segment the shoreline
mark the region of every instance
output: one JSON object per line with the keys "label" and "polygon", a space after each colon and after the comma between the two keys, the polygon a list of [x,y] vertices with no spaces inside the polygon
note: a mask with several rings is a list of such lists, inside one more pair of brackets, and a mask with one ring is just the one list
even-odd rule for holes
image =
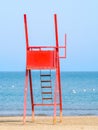
{"label": "shoreline", "polygon": [[35,116],[35,120],[36,121],[32,122],[31,116],[27,116],[26,119],[26,123],[27,124],[23,125],[23,116],[17,116],[11,117],[13,116],[9,116],[5,117],[7,116],[1,117],[0,115],[0,130],[18,130],[16,129],[21,130],[33,130],[31,129],[38,130],[42,130],[40,129],[47,130],[51,130],[49,129],[54,130],[98,130],[98,116],[63,116],[63,120],[61,124],[58,116],[57,118],[57,122],[54,126],[53,123],[53,117],[51,116]]}

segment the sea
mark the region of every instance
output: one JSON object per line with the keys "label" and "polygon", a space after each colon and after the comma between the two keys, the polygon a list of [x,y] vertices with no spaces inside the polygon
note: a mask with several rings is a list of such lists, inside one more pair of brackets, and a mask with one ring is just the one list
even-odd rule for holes
{"label": "sea", "polygon": [[[62,97],[63,109],[63,115],[66,116],[97,116],[98,114],[98,72],[63,72],[62,70],[61,75]],[[0,72],[0,116],[21,116],[23,115],[24,99],[24,86],[25,76],[25,72]],[[33,71],[32,74],[33,87],[34,101],[36,103],[42,103],[40,81],[40,72],[38,71]],[[53,115],[53,107],[41,106],[35,106],[35,115],[40,115],[49,116]],[[30,92],[30,88],[28,84],[27,104],[27,115],[31,115],[31,107]],[[52,75],[52,79],[54,83],[52,83],[53,88],[52,91],[52,96],[54,96],[55,73],[53,70]],[[59,115],[59,107],[57,107],[57,115]]]}

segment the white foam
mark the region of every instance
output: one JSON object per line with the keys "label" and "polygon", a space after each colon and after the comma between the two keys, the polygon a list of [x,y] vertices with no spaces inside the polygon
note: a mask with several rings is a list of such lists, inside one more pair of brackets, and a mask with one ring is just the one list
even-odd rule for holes
{"label": "white foam", "polygon": [[95,89],[93,87],[93,92],[95,92]]}
{"label": "white foam", "polygon": [[16,86],[13,85],[10,87],[14,88]]}
{"label": "white foam", "polygon": [[76,92],[77,91],[73,89],[72,91],[75,95]]}
{"label": "white foam", "polygon": [[84,89],[82,90],[85,92],[88,90]]}

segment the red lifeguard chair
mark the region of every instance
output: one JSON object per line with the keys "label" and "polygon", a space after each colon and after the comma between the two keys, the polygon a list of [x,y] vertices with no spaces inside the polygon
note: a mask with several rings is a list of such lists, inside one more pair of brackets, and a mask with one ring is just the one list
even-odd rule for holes
{"label": "red lifeguard chair", "polygon": [[[25,30],[26,44],[26,73],[25,78],[24,95],[24,117],[23,119],[25,124],[26,118],[26,111],[27,97],[28,81],[30,82],[30,93],[31,97],[32,115],[32,120],[34,120],[34,106],[54,106],[54,116],[53,121],[55,125],[56,121],[56,107],[59,106],[60,110],[60,121],[62,121],[62,94],[61,87],[60,70],[60,58],[65,58],[66,56],[66,36],[65,34],[64,39],[65,45],[63,46],[59,46],[58,35],[57,14],[54,14],[54,18],[55,34],[56,46],[29,46],[28,33],[27,21],[26,14],[24,14],[24,26]],[[54,90],[54,97],[42,97],[42,103],[35,104],[34,102],[34,98],[32,82],[32,77],[31,70],[49,70],[47,69],[51,70],[55,70],[55,77],[56,75]],[[52,91],[51,86],[51,80],[44,80],[44,76],[45,77],[51,76],[51,74],[44,74],[40,73],[40,76],[43,77],[41,81],[41,88],[44,89],[49,89],[49,87]],[[59,49],[62,48],[64,49],[64,56],[60,56],[59,53]],[[44,95],[48,95],[52,93],[51,91],[46,91],[41,93]],[[50,100],[53,99],[53,103],[44,103],[44,100]],[[50,85],[46,85],[43,83],[48,83],[46,82],[50,82]],[[59,102],[57,102],[57,98],[59,98]]]}

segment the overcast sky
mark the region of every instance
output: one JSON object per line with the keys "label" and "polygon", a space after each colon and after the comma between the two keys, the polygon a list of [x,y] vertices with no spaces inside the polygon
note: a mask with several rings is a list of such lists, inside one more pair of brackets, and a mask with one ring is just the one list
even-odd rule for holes
{"label": "overcast sky", "polygon": [[0,71],[25,71],[25,38],[24,31],[23,14],[25,13],[27,14],[29,30],[29,40],[31,45],[55,45],[54,29],[53,20],[53,13],[57,13],[58,17],[59,35],[59,41],[60,45],[64,45],[64,33],[68,34],[67,35],[67,58],[61,60],[61,70],[66,71],[98,71],[98,16],[98,0],[54,0],[56,1],[50,0],[24,0],[26,1],[20,0],[2,0],[0,3]]}

